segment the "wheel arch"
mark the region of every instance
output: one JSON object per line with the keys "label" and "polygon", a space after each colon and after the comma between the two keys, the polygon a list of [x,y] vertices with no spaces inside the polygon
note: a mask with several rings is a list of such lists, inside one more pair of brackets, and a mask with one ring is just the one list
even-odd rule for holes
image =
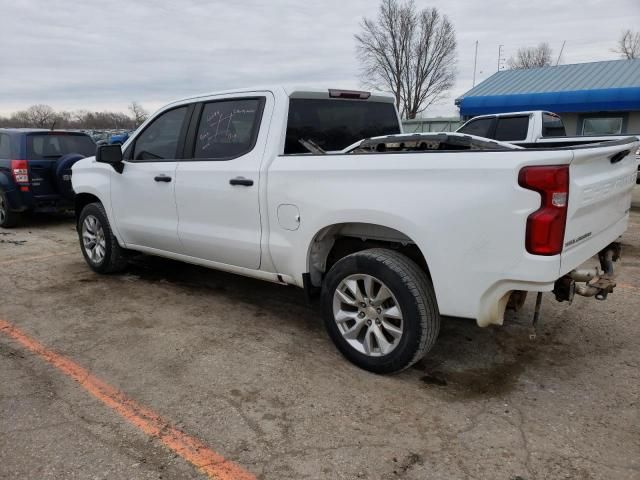
{"label": "wheel arch", "polygon": [[325,226],[314,235],[308,249],[307,256],[307,270],[309,274],[310,287],[320,287],[324,276],[335,263],[342,258],[353,253],[371,248],[386,248],[398,251],[404,254],[412,260],[430,276],[427,259],[415,241],[410,237],[397,229],[379,224],[363,222],[344,222]]}
{"label": "wheel arch", "polygon": [[90,193],[79,193],[75,195],[74,200],[76,222],[76,226],[77,225],[82,211],[86,205],[93,203],[100,203],[104,205],[102,201],[95,195]]}

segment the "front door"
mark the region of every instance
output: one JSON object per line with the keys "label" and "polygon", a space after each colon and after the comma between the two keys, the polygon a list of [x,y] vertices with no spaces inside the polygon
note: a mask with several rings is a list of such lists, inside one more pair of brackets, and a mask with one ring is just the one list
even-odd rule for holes
{"label": "front door", "polygon": [[183,143],[185,125],[189,108],[182,106],[162,113],[139,134],[127,149],[122,173],[113,172],[111,183],[111,201],[114,214],[118,219],[117,227],[126,245],[135,245],[163,251],[180,253],[180,244],[177,233],[178,217],[175,200],[176,170]]}
{"label": "front door", "polygon": [[261,94],[202,103],[196,110],[194,116],[199,121],[192,133],[188,151],[178,166],[176,176],[176,201],[179,218],[178,232],[185,254],[198,258],[257,270],[260,266],[260,251],[261,229],[259,196],[260,176],[260,166],[266,140],[266,127],[273,105],[272,97]]}

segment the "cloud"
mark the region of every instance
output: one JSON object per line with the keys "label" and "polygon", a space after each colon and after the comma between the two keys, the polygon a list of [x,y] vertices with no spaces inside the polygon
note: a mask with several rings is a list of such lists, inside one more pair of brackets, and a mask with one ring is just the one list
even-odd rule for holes
{"label": "cloud", "polygon": [[[244,86],[280,83],[359,88],[358,65],[353,37],[363,16],[375,16],[377,4],[367,0],[324,0],[320,2],[237,0],[233,2],[192,0],[172,1],[112,1],[22,0],[3,4],[0,31],[2,54],[0,62],[0,113],[7,113],[35,103],[47,103],[57,109],[104,109],[125,110],[128,103],[135,99],[151,109],[186,95]],[[436,6],[454,22],[458,40],[458,80],[448,99],[429,110],[428,115],[456,114],[453,99],[472,87],[474,41],[479,41],[477,82],[496,72],[498,44],[504,44],[504,56],[508,57],[520,47],[547,41],[557,54],[563,41],[567,40],[563,60],[568,63],[616,58],[611,51],[622,29],[640,26],[640,5],[636,0],[515,2],[494,4],[456,0],[431,2],[417,1],[419,7]]]}

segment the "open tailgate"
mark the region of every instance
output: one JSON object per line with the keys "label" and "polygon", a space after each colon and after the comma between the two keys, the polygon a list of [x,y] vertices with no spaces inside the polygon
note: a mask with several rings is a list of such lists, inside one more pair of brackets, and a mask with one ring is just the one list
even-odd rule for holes
{"label": "open tailgate", "polygon": [[621,140],[572,148],[574,156],[570,166],[570,180],[568,208],[563,250],[561,258],[561,274],[569,272],[597,253],[616,239],[626,230],[631,203],[632,190],[636,183],[637,163],[634,154],[638,147],[637,138],[630,137]]}

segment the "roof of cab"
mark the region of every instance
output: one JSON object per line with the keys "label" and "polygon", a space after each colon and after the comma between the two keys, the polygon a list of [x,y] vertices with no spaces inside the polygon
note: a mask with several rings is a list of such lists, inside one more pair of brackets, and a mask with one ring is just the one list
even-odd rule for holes
{"label": "roof of cab", "polygon": [[[271,92],[277,95],[278,93],[292,98],[330,98],[329,91],[334,89],[348,91],[355,91],[352,89],[337,89],[334,87],[314,87],[294,85],[266,85],[261,86],[254,86],[203,93],[180,99],[174,101],[161,108],[163,111],[167,106],[222,95],[262,92]],[[395,100],[393,96],[387,93],[372,91],[370,97],[364,101],[372,101],[388,103],[393,103]]]}

